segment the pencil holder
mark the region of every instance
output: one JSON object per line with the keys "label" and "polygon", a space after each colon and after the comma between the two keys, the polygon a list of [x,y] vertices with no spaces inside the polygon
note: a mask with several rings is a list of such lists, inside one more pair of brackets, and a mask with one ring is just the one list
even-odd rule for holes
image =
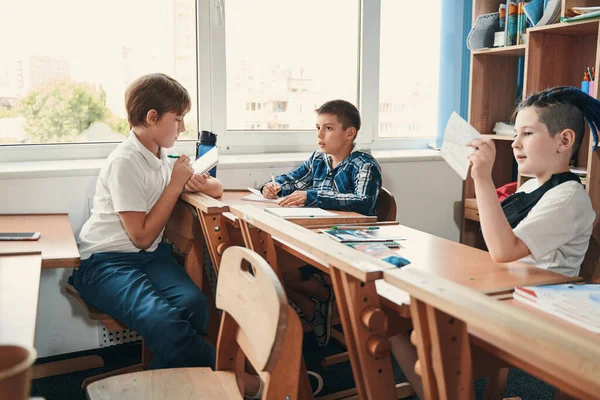
{"label": "pencil holder", "polygon": [[590,81],[589,83],[588,94],[593,97],[595,97],[594,93],[595,87],[595,81]]}
{"label": "pencil holder", "polygon": [[13,345],[2,345],[0,348],[0,399],[23,400],[27,400],[30,396],[30,391],[32,368],[31,368],[37,356],[37,351],[33,348],[29,348]]}

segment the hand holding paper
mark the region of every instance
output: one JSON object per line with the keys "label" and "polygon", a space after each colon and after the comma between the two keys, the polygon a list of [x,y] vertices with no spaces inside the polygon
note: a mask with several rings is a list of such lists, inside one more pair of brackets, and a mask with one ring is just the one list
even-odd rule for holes
{"label": "hand holding paper", "polygon": [[472,178],[475,180],[488,178],[491,179],[491,175],[496,153],[495,145],[492,139],[477,139],[468,145],[475,150],[468,156],[472,166],[471,171]]}
{"label": "hand holding paper", "polygon": [[467,145],[477,139],[481,139],[481,135],[470,125],[455,112],[453,112],[447,123],[444,135],[444,141],[441,150],[441,155],[454,171],[464,180],[466,180],[470,164],[469,155],[475,150]]}

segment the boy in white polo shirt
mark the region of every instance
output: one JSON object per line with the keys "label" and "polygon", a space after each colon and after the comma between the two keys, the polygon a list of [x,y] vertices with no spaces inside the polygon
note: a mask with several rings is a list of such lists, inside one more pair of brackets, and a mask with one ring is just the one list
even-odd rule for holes
{"label": "boy in white polo shirt", "polygon": [[[119,145],[110,155],[98,179],[92,215],[82,228],[79,239],[81,264],[69,280],[85,300],[139,333],[154,356],[150,368],[209,366],[214,368],[216,350],[202,338],[207,325],[208,305],[204,295],[172,257],[169,246],[161,241],[165,225],[182,191],[199,191],[215,197],[222,195],[222,185],[220,181],[207,175],[194,175],[189,158],[183,155],[172,164],[165,150],[173,146],[179,134],[185,130],[183,119],[191,106],[190,94],[177,81],[163,74],[150,74],[137,79],[128,88],[125,98],[128,119],[131,129],[128,139]],[[248,377],[245,390],[255,394],[260,383],[256,377]]]}

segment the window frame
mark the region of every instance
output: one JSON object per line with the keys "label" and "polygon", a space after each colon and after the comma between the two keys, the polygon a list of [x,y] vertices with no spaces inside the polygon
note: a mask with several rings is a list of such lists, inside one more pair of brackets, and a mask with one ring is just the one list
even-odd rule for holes
{"label": "window frame", "polygon": [[[245,154],[311,151],[315,150],[315,132],[311,130],[291,130],[281,131],[259,130],[227,130],[226,99],[227,92],[226,81],[226,42],[224,0],[196,0],[197,71],[198,93],[197,105],[198,109],[199,129],[210,130],[219,134],[218,145],[223,154]],[[363,125],[357,138],[357,145],[375,150],[384,149],[425,149],[435,139],[439,132],[432,132],[430,137],[406,137],[394,138],[378,137],[379,121],[379,79],[381,0],[359,0],[359,20],[358,51],[359,57],[357,95]],[[119,145],[118,141],[98,143],[33,144],[0,145],[0,162],[37,161],[104,158]],[[195,140],[183,140],[176,143],[175,151],[188,154],[195,154]],[[442,25],[449,22],[442,19]],[[440,74],[442,77],[442,65],[440,65]]]}

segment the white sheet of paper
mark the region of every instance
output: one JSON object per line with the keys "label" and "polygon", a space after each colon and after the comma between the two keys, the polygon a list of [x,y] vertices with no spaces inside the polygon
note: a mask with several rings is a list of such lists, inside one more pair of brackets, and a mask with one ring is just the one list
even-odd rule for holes
{"label": "white sheet of paper", "polygon": [[474,149],[466,146],[469,142],[481,138],[480,133],[454,111],[448,121],[445,131],[443,144],[441,150],[441,156],[457,174],[461,177],[463,181],[466,180],[470,164],[468,157]]}
{"label": "white sheet of paper", "polygon": [[252,194],[246,196],[242,198],[242,200],[251,201],[262,202],[277,203],[279,199],[269,199],[265,198],[259,190],[252,188],[247,188]]}
{"label": "white sheet of paper", "polygon": [[265,208],[265,211],[278,216],[285,218],[317,218],[332,217],[338,215],[329,211],[318,208],[302,207],[274,207],[272,208]]}

